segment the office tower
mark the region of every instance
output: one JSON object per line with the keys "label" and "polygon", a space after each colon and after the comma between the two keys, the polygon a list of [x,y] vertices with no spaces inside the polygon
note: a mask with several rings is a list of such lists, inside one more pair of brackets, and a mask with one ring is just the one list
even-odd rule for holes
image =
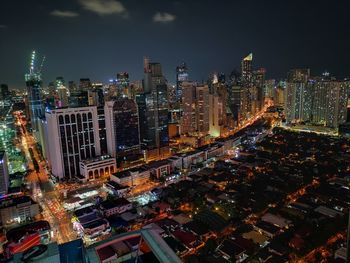
{"label": "office tower", "polygon": [[144,92],[136,96],[137,103],[139,108],[140,130],[141,141],[142,145],[148,149],[158,149],[159,153],[161,148],[169,146],[168,127],[168,110],[167,87],[166,81],[163,75],[160,63],[150,63],[147,57],[144,61],[144,72],[145,74],[143,82],[144,88]]}
{"label": "office tower", "polygon": [[49,164],[53,175],[59,179],[70,179],[76,176],[79,176],[80,171],[79,162],[82,160],[93,158],[99,155],[101,151],[100,147],[99,126],[97,114],[97,107],[93,106],[92,107],[70,108],[57,109],[46,112],[47,130],[49,140],[48,147],[49,152],[48,157]]}
{"label": "office tower", "polygon": [[119,97],[125,97],[130,98],[132,97],[132,93],[130,88],[130,84],[129,75],[127,72],[120,72],[122,73],[117,73],[117,93]]}
{"label": "office tower", "polygon": [[275,97],[276,80],[274,79],[268,79],[270,80],[265,80],[264,91],[264,97],[266,98],[270,98],[270,99]]}
{"label": "office tower", "polygon": [[336,128],[342,123],[346,122],[347,106],[347,91],[350,87],[349,82],[345,81],[340,81],[333,79],[326,78],[322,77],[323,78],[317,78],[309,84],[312,91],[312,106],[310,116],[310,121],[314,124],[319,124],[324,125],[328,127]]}
{"label": "office tower", "polygon": [[218,82],[223,84],[226,83],[226,77],[224,73],[219,73],[217,76]]}
{"label": "office tower", "polygon": [[113,101],[106,102],[104,109],[105,113],[106,129],[107,132],[108,152],[111,156],[116,157],[119,159],[126,156],[140,153],[140,145],[139,122],[138,110],[136,102],[134,100],[124,97],[126,98],[119,98]]}
{"label": "office tower", "polygon": [[250,85],[252,81],[253,73],[252,65],[253,55],[251,52],[249,55],[244,58],[243,59],[241,63],[241,72],[242,82],[244,86]]}
{"label": "office tower", "polygon": [[92,84],[89,78],[81,78],[79,82],[79,89],[82,90],[87,90],[91,88],[92,86]]}
{"label": "office tower", "polygon": [[196,84],[191,82],[185,82],[183,83],[182,84],[182,106],[181,130],[181,134],[192,133],[196,131],[197,129],[196,108]]}
{"label": "office tower", "polygon": [[68,105],[68,98],[69,94],[68,93],[68,89],[64,86],[62,85],[57,88],[57,94],[58,98],[57,105],[58,108],[67,107]]}
{"label": "office tower", "polygon": [[97,109],[98,124],[99,130],[99,136],[101,152],[101,155],[105,155],[108,153],[107,142],[106,126],[105,115],[104,106],[98,106]]}
{"label": "office tower", "polygon": [[274,91],[273,95],[274,105],[277,107],[284,107],[285,95],[285,87],[279,85],[275,87],[273,91]]}
{"label": "office tower", "polygon": [[199,132],[203,134],[207,134],[209,130],[209,87],[206,85],[200,85],[196,86],[196,111],[197,129]]}
{"label": "office tower", "polygon": [[96,106],[101,107],[99,106],[104,106],[104,97],[103,84],[101,83],[93,83],[92,86],[92,88],[88,90],[88,105],[91,106]]}
{"label": "office tower", "polygon": [[30,72],[27,74],[25,74],[25,78],[27,90],[28,102],[31,125],[33,131],[38,131],[38,123],[40,119],[44,114],[44,104],[42,94],[42,90],[41,67],[37,70],[35,63],[36,57],[36,53],[34,50],[32,53],[30,67]]}
{"label": "office tower", "polygon": [[7,194],[9,185],[9,175],[7,161],[7,156],[5,151],[0,151],[0,194],[2,195]]}
{"label": "office tower", "polygon": [[265,82],[265,77],[266,71],[264,68],[260,68],[260,69],[254,71],[253,74],[253,88],[254,86],[256,93],[256,97],[252,99],[255,103],[255,107],[253,109],[254,112],[256,112],[260,111],[263,107],[265,98],[264,94]]}
{"label": "office tower", "polygon": [[56,77],[55,84],[56,89],[61,86],[65,86],[65,82],[63,77]]}
{"label": "office tower", "polygon": [[303,83],[307,82],[310,78],[310,69],[291,69],[287,74],[287,82],[292,83]]}
{"label": "office tower", "polygon": [[9,99],[10,91],[9,93],[8,85],[6,84],[1,84],[0,87],[0,99],[4,100]]}
{"label": "office tower", "polygon": [[188,70],[187,66],[185,62],[182,63],[182,64],[176,67],[176,95],[177,101],[181,102],[180,101],[182,97],[182,83],[189,80]]}
{"label": "office tower", "polygon": [[243,59],[241,63],[241,81],[242,85],[241,96],[241,100],[240,115],[242,119],[246,119],[250,117],[252,113],[252,97],[254,94],[252,84],[253,71],[252,70],[252,62],[253,56],[251,52],[250,54]]}
{"label": "office tower", "polygon": [[195,82],[182,82],[182,112],[183,112],[181,120],[181,134],[192,133],[199,132],[203,134],[207,134],[209,130],[209,89],[207,85],[198,86]]}
{"label": "office tower", "polygon": [[290,71],[289,71],[287,79],[286,88],[285,108],[286,118],[287,122],[293,122],[308,121],[310,120],[311,106],[311,101],[312,91],[310,85],[308,85],[308,81],[310,77],[310,69],[295,69]]}
{"label": "office tower", "polygon": [[70,92],[73,92],[77,90],[77,86],[75,82],[73,81],[69,81],[68,84],[68,88]]}
{"label": "office tower", "polygon": [[232,115],[233,119],[237,122],[239,118],[239,113],[241,105],[241,92],[242,88],[241,83],[241,78],[240,74],[237,70],[233,70],[230,74],[227,88],[228,98],[227,105]]}
{"label": "office tower", "polygon": [[89,106],[89,98],[88,94],[89,94],[88,90],[76,90],[70,92],[69,101],[69,107],[84,107]]}
{"label": "office tower", "polygon": [[209,134],[214,137],[219,137],[221,134],[222,129],[224,125],[225,104],[222,100],[219,95],[215,94],[210,94],[209,97]]}

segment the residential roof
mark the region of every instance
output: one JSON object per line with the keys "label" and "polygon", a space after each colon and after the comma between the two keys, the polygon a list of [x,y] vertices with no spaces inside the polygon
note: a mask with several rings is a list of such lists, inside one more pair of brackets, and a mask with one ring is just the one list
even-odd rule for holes
{"label": "residential roof", "polygon": [[130,203],[127,199],[123,198],[119,198],[115,200],[106,200],[100,203],[102,209],[111,209],[113,208],[122,206],[130,204]]}

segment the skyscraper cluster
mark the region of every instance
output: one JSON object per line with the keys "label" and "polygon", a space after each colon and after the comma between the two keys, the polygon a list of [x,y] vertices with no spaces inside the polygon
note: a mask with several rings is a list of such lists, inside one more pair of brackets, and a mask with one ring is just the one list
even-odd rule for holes
{"label": "skyscraper cluster", "polygon": [[326,74],[320,77],[310,77],[310,69],[296,69],[289,72],[286,81],[265,80],[265,68],[253,69],[253,53],[241,59],[241,71],[234,70],[227,76],[222,73],[213,73],[206,82],[191,81],[188,66],[184,63],[175,68],[176,84],[170,86],[163,74],[161,63],[151,62],[148,58],[144,58],[144,77],[142,82],[130,82],[128,72],[120,72],[106,84],[93,82],[88,78],[81,78],[78,84],[72,81],[66,82],[63,77],[58,77],[48,85],[47,89],[42,89],[41,70],[35,67],[35,52],[33,52],[30,73],[25,76],[28,95],[28,107],[33,130],[39,134],[38,139],[53,175],[61,180],[80,176],[82,170],[91,179],[121,168],[145,161],[161,159],[171,155],[171,139],[176,138],[176,144],[186,144],[189,139],[197,140],[196,146],[204,145],[214,138],[225,136],[261,112],[267,101],[271,99],[277,107],[285,108],[286,123],[308,123],[336,128],[346,120],[346,111],[349,81],[340,81]]}
{"label": "skyscraper cluster", "polygon": [[310,77],[310,69],[294,69],[289,72],[287,77],[285,103],[285,109],[286,121],[289,123],[307,123],[315,125],[320,125],[332,128],[337,128],[342,123],[346,122],[348,92],[350,85],[350,81],[346,80],[338,80],[326,73],[319,77]]}

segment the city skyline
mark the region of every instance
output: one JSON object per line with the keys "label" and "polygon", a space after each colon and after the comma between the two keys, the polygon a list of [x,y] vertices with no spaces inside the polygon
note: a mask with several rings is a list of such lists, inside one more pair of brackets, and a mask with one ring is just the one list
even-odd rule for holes
{"label": "city skyline", "polygon": [[190,0],[62,0],[58,1],[36,0],[13,0],[0,3],[0,236],[0,262],[61,263],[84,262],[234,263],[281,262],[350,262],[350,79],[349,60],[350,29],[347,25],[347,4],[342,0],[331,4],[327,1]]}
{"label": "city skyline", "polygon": [[[313,68],[312,75],[320,75],[325,69],[338,77],[346,77],[348,73],[346,63],[350,58],[346,48],[350,41],[345,19],[346,2],[342,1],[335,5],[329,6],[326,1],[315,3],[276,2],[262,3],[258,1],[250,1],[243,3],[235,3],[208,1],[192,1],[188,3],[181,1],[151,1],[152,3],[138,3],[134,1],[120,1],[82,0],[45,3],[45,1],[33,1],[21,4],[23,8],[18,9],[15,3],[0,3],[1,9],[5,11],[0,20],[0,37],[5,40],[0,42],[2,62],[0,66],[0,82],[9,84],[10,88],[24,88],[23,74],[28,73],[28,55],[34,49],[47,57],[43,71],[43,81],[45,86],[58,76],[63,76],[68,80],[77,80],[81,78],[88,77],[95,81],[107,82],[119,72],[128,71],[132,80],[140,80],[142,76],[142,58],[146,56],[163,64],[165,76],[171,84],[175,84],[176,66],[184,62],[188,64],[190,80],[205,81],[212,72],[230,73],[234,69],[239,69],[240,59],[253,51],[254,55],[254,67],[265,67],[269,78],[285,78],[285,72],[292,68]],[[333,41],[335,36],[339,41]]]}

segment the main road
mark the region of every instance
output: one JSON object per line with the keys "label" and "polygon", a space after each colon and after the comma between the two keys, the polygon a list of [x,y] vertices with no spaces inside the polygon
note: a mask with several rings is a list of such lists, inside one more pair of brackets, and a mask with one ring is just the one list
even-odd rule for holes
{"label": "main road", "polygon": [[[44,161],[42,161],[41,153],[38,152],[36,142],[34,138],[26,129],[26,121],[22,119],[22,115],[16,113],[17,121],[14,122],[21,127],[21,142],[16,146],[23,149],[27,162],[28,173],[26,180],[31,190],[32,197],[41,207],[43,211],[42,214],[43,219],[48,221],[53,231],[53,239],[60,243],[68,242],[76,238],[76,235],[72,228],[70,216],[61,205],[60,194],[51,181]],[[33,151],[33,155],[39,165],[38,171],[35,171],[32,158],[29,152],[30,147]]]}

